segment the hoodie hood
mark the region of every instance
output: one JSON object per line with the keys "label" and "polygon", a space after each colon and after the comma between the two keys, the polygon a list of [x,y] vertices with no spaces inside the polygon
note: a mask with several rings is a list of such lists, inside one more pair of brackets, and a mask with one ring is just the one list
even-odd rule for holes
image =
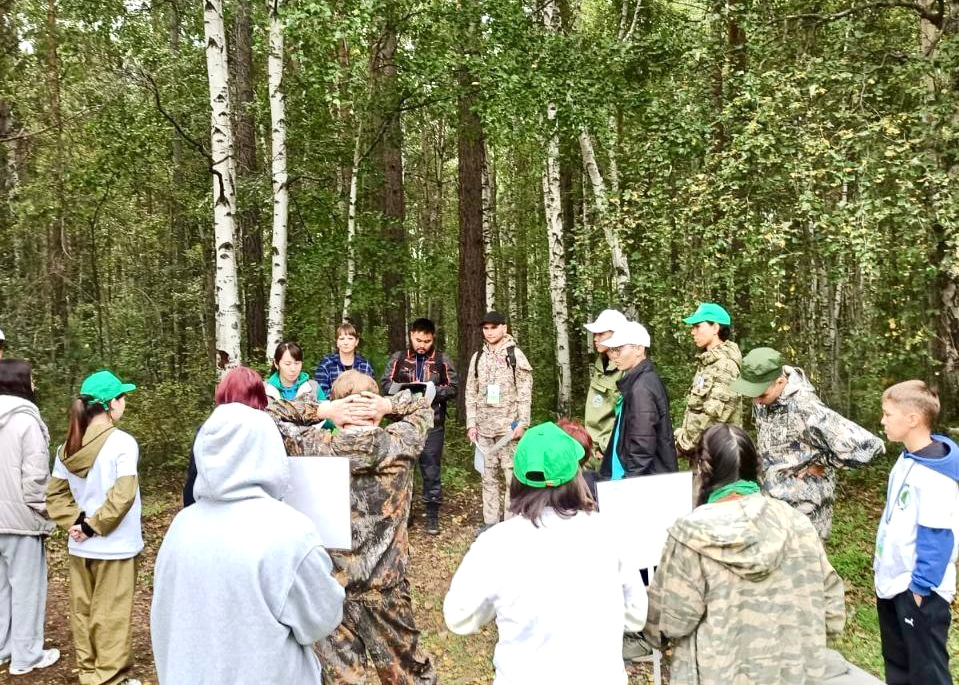
{"label": "hoodie hood", "polygon": [[778,502],[756,494],[734,500],[701,505],[690,514],[676,522],[669,530],[670,536],[699,554],[721,564],[734,574],[750,581],[762,580],[782,565],[785,550],[792,536],[790,521],[778,509]]}
{"label": "hoodie hood", "polygon": [[59,456],[64,467],[77,477],[85,478],[92,467],[101,450],[109,437],[117,430],[116,426],[111,425],[107,427],[99,424],[89,426],[83,436],[81,449],[70,455],[65,455],[65,448],[61,448]]}
{"label": "hoodie hood", "polygon": [[931,435],[932,439],[945,445],[948,451],[944,457],[933,459],[922,458],[906,451],[902,452],[904,457],[915,461],[955,481],[959,481],[959,446],[953,441],[947,437],[942,435]]}
{"label": "hoodie hood", "polygon": [[35,404],[25,399],[11,395],[0,395],[0,428],[4,427],[13,415],[18,414],[26,414],[35,418],[38,423],[47,442],[49,443],[49,435],[47,427],[43,421]]}
{"label": "hoodie hood", "polygon": [[805,372],[800,368],[783,365],[783,372],[787,379],[787,382],[778,400],[776,401],[782,401],[795,395],[801,393],[815,393],[814,387],[807,378]]}
{"label": "hoodie hood", "polygon": [[289,482],[289,466],[286,451],[279,431],[268,414],[239,403],[218,405],[199,431],[194,442],[194,452],[197,469],[197,477],[194,490],[196,500],[232,501],[261,497],[268,497],[279,500],[285,495]]}
{"label": "hoodie hood", "polygon": [[710,365],[724,359],[731,359],[736,365],[740,370],[742,366],[742,353],[736,342],[728,340],[710,350],[705,350],[699,354],[700,363],[704,366]]}

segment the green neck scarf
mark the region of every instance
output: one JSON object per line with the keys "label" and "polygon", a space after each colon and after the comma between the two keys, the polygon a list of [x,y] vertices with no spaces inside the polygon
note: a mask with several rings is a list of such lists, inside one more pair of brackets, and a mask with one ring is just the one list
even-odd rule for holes
{"label": "green neck scarf", "polygon": [[760,487],[755,482],[744,480],[739,480],[726,485],[714,491],[708,498],[707,503],[711,503],[733,494],[745,496],[755,494],[760,492]]}

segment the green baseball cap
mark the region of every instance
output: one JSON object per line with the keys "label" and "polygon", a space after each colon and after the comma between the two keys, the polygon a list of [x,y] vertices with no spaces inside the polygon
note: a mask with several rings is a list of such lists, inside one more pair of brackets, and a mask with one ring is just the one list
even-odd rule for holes
{"label": "green baseball cap", "polygon": [[577,475],[580,460],[585,452],[584,448],[573,438],[551,421],[529,428],[518,443],[514,458],[513,472],[518,481],[532,488],[558,487],[569,482]]}
{"label": "green baseball cap", "polygon": [[129,383],[123,383],[119,378],[109,371],[101,370],[87,377],[81,385],[80,396],[89,405],[99,405],[105,409],[109,409],[109,402],[119,396],[136,390],[136,385]]}
{"label": "green baseball cap", "polygon": [[764,393],[767,388],[783,374],[783,364],[781,354],[774,349],[766,347],[760,347],[749,352],[743,359],[740,377],[729,385],[731,390],[743,396],[754,398]]}
{"label": "green baseball cap", "polygon": [[724,325],[731,325],[731,318],[728,312],[720,305],[713,303],[700,303],[694,314],[687,318],[683,319],[684,324],[693,325],[703,322],[709,322]]}

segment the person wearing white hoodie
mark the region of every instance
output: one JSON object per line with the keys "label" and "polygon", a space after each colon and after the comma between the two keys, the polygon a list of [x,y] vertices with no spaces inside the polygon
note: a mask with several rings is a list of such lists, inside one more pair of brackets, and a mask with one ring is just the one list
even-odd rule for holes
{"label": "person wearing white hoodie", "polygon": [[[151,633],[159,685],[321,685],[321,666],[312,645],[332,632],[341,623],[344,591],[332,576],[332,563],[311,520],[280,501],[289,487],[289,464],[281,435],[269,414],[245,404],[235,402],[218,405],[198,432],[194,445],[198,478],[194,488],[196,503],[180,512],[171,524],[159,551],[154,572],[154,592],[151,616]],[[245,374],[262,395],[260,407],[267,405],[262,383],[252,370],[241,367],[228,373],[220,383],[227,383],[231,374]]]}
{"label": "person wearing white hoodie", "polygon": [[46,516],[46,488],[49,478],[49,434],[34,402],[30,365],[24,360],[0,360],[0,664],[10,663],[10,675],[19,675],[52,665],[60,658],[56,648],[43,649],[47,575],[44,538],[52,532],[54,525]]}

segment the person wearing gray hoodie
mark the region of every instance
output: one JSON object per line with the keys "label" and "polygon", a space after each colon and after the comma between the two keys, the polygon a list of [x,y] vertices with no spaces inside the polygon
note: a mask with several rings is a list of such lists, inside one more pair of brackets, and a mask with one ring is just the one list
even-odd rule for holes
{"label": "person wearing gray hoodie", "polygon": [[46,516],[46,488],[50,477],[49,460],[49,433],[34,402],[30,365],[23,360],[0,360],[0,664],[10,662],[10,674],[18,675],[51,665],[59,659],[58,649],[43,649],[47,575],[44,540],[55,527]]}
{"label": "person wearing gray hoodie", "polygon": [[198,474],[194,491],[197,503],[181,511],[172,522],[159,551],[155,568],[151,628],[157,675],[161,685],[195,685],[221,683],[235,685],[321,685],[321,665],[311,646],[332,632],[341,622],[344,590],[331,575],[332,563],[314,526],[306,517],[281,501],[289,485],[289,466],[282,438],[272,419],[264,412],[239,403],[219,404],[198,432],[194,446]]}

